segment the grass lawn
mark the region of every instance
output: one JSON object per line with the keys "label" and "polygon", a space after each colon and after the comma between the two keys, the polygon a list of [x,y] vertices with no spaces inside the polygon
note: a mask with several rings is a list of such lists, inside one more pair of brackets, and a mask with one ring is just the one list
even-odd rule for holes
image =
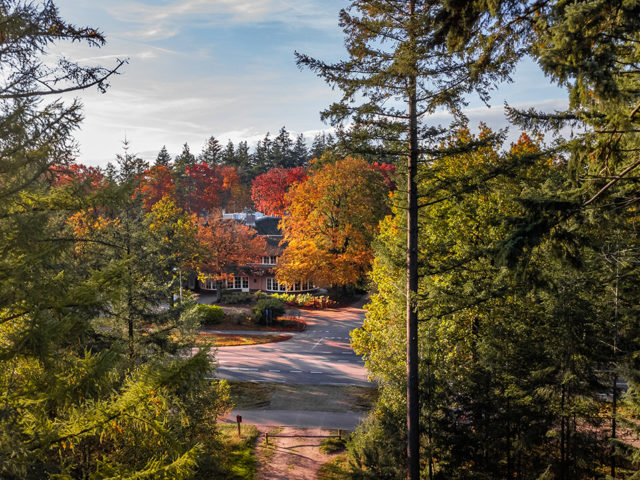
{"label": "grass lawn", "polygon": [[201,345],[207,344],[216,347],[241,346],[280,342],[291,339],[291,335],[276,334],[254,335],[246,334],[247,335],[235,334],[211,333],[199,332],[196,344]]}
{"label": "grass lawn", "polygon": [[377,394],[376,388],[349,386],[308,385],[289,385],[274,383],[243,382],[229,381],[232,400],[238,409],[243,409],[300,410],[333,411],[337,412],[354,411],[368,412],[374,404]]}
{"label": "grass lawn", "polygon": [[225,452],[224,455],[226,462],[225,469],[225,479],[232,480],[255,480],[257,467],[256,454],[255,456],[256,444],[256,440],[259,434],[257,428],[252,425],[242,425],[241,430],[241,436],[239,437],[237,431],[237,426],[233,424],[224,424],[218,426],[222,435]]}
{"label": "grass lawn", "polygon": [[340,455],[335,457],[323,465],[318,472],[317,477],[318,480],[347,480],[351,478],[348,474],[349,471],[348,466],[348,462],[345,455]]}

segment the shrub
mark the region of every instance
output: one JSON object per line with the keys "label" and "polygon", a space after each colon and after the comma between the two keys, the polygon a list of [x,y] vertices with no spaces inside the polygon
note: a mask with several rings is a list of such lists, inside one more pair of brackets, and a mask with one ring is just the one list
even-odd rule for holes
{"label": "shrub", "polygon": [[264,298],[259,300],[253,307],[251,311],[251,318],[254,323],[265,324],[267,319],[266,314],[267,308],[270,312],[271,318],[274,322],[277,318],[285,313],[285,304],[281,299],[275,298]]}
{"label": "shrub", "polygon": [[244,322],[248,317],[248,313],[240,309],[234,308],[230,308],[232,309],[227,309],[224,313],[224,317],[226,322],[239,325],[244,323]]}
{"label": "shrub", "polygon": [[214,305],[208,305],[200,304],[195,307],[195,313],[200,321],[201,325],[213,325],[221,323],[224,317],[224,313],[221,307]]}
{"label": "shrub", "polygon": [[221,297],[220,303],[225,304],[245,304],[252,303],[256,297],[252,294],[248,292],[224,292]]}

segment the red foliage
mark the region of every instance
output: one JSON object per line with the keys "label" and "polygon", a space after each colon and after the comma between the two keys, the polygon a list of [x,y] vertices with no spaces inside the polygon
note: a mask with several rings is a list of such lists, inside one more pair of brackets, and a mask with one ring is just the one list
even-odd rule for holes
{"label": "red foliage", "polygon": [[203,211],[208,212],[221,206],[222,200],[222,195],[223,180],[218,169],[211,167],[205,163],[201,163],[192,166],[188,166],[186,170],[187,179],[186,180],[187,184],[185,206],[189,211],[199,214]]}
{"label": "red foliage", "polygon": [[73,183],[84,183],[88,191],[94,191],[100,188],[104,182],[104,176],[96,167],[89,167],[79,163],[73,163],[69,165],[58,165],[52,166],[49,170],[51,177],[51,186],[61,186]]}
{"label": "red foliage", "polygon": [[384,179],[385,184],[390,191],[394,191],[396,188],[396,182],[392,179],[396,169],[395,165],[386,163],[380,163],[376,162],[370,166],[380,173]]}
{"label": "red foliage", "polygon": [[255,178],[252,185],[251,197],[257,210],[269,215],[276,216],[282,216],[287,208],[287,204],[284,196],[292,185],[305,181],[307,177],[306,170],[302,167],[297,167],[291,169],[275,168]]}
{"label": "red foliage", "polygon": [[160,165],[151,168],[146,172],[139,186],[134,195],[141,195],[146,210],[150,211],[155,204],[164,197],[175,199],[175,191],[174,180],[168,167]]}

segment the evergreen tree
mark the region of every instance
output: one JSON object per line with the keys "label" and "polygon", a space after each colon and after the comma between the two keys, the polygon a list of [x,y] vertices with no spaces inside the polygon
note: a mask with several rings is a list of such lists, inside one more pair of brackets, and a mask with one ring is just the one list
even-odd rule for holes
{"label": "evergreen tree", "polygon": [[179,173],[185,172],[187,167],[191,166],[196,164],[196,159],[194,155],[190,151],[188,143],[184,143],[182,152],[174,159],[174,170]]}
{"label": "evergreen tree", "polygon": [[274,168],[290,168],[294,167],[292,155],[292,149],[293,143],[288,132],[284,126],[280,130],[277,136],[273,139],[269,153],[269,159],[268,163],[270,167],[269,169]]}
{"label": "evergreen tree", "polygon": [[203,152],[199,155],[198,160],[201,163],[206,163],[208,166],[213,167],[220,165],[223,161],[223,151],[222,147],[219,142],[215,137],[211,136],[203,148]]}
{"label": "evergreen tree", "polygon": [[155,163],[156,166],[160,166],[169,167],[171,163],[171,157],[166,148],[166,146],[163,146],[159,152],[156,158]]}
{"label": "evergreen tree", "polygon": [[[118,227],[112,217],[84,237],[71,227],[89,211],[96,218],[113,198],[123,199],[107,180],[73,168],[74,143],[70,135],[81,120],[78,100],[68,105],[57,100],[47,104],[42,97],[95,86],[104,91],[108,77],[117,70],[80,66],[68,60],[43,63],[53,42],[65,39],[99,47],[105,38],[96,29],[66,24],[52,2],[25,2],[17,0],[3,2],[0,8],[3,30],[3,75],[0,84],[0,170],[4,173],[0,185],[0,279],[0,397],[0,477],[10,479],[72,478],[193,477],[203,448],[215,452],[215,436],[211,421],[224,405],[224,392],[205,378],[211,373],[211,364],[204,353],[190,358],[165,354],[132,363],[126,347],[110,338],[117,330],[99,328],[120,299],[109,295],[127,268],[126,262],[111,270],[90,268],[109,261],[90,254],[97,245],[110,249],[116,246],[100,244],[93,233]],[[127,173],[114,170],[113,178],[131,178],[140,165],[138,161],[123,161]],[[140,329],[141,343],[148,331]]]}
{"label": "evergreen tree", "polygon": [[235,151],[234,160],[234,165],[238,171],[243,185],[250,185],[251,179],[255,177],[252,172],[253,170],[253,156],[250,155],[249,148],[247,141],[239,142]]}
{"label": "evergreen tree", "polygon": [[230,139],[221,155],[221,161],[223,165],[232,167],[236,168],[239,166],[236,162],[235,155],[235,150],[233,142]]}
{"label": "evergreen tree", "polygon": [[272,168],[272,140],[268,131],[263,139],[257,143],[255,151],[251,156],[251,178],[255,178],[255,176],[265,173]]}
{"label": "evergreen tree", "polygon": [[314,138],[309,152],[309,157],[312,159],[320,159],[326,151],[334,145],[334,139],[331,133],[327,134],[323,131],[321,134],[317,134]]}
{"label": "evergreen tree", "polygon": [[[438,158],[437,145],[443,131],[436,128],[424,129],[420,123],[424,116],[443,106],[458,116],[465,94],[475,91],[484,96],[490,81],[500,76],[502,66],[486,62],[483,69],[472,71],[469,67],[473,62],[450,53],[440,36],[438,19],[446,10],[441,4],[422,4],[415,1],[376,0],[372,1],[353,0],[348,7],[340,12],[340,22],[346,37],[348,60],[330,64],[296,53],[299,65],[309,67],[342,92],[342,99],[320,115],[337,126],[351,121],[353,137],[364,136],[375,142],[395,141],[398,148],[394,153],[407,159],[406,205],[407,210],[406,305],[407,340],[407,397],[409,480],[417,480],[419,476],[418,389],[418,340],[417,311],[413,300],[418,294],[417,238],[418,234],[418,204],[416,178],[419,158],[432,161]],[[504,56],[500,62],[516,61]],[[395,98],[398,102],[388,103],[389,96]]]}
{"label": "evergreen tree", "polygon": [[291,154],[292,158],[292,167],[306,167],[309,159],[309,155],[305,139],[303,134],[299,134],[296,138],[296,140],[293,146]]}

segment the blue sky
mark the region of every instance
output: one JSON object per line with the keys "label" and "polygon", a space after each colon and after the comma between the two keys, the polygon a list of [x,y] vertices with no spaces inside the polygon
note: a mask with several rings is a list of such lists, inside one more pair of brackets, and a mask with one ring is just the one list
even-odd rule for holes
{"label": "blue sky", "polygon": [[[120,151],[125,134],[134,152],[151,161],[164,144],[173,155],[178,153],[187,141],[193,152],[198,153],[209,136],[213,135],[222,142],[246,140],[253,143],[268,131],[274,134],[283,126],[293,133],[303,133],[310,138],[316,133],[329,127],[320,121],[319,112],[337,98],[337,93],[309,71],[300,71],[295,64],[293,52],[297,50],[325,60],[335,60],[344,56],[343,35],[338,26],[338,11],[348,3],[338,0],[56,0],[62,17],[75,24],[97,27],[107,36],[108,45],[100,49],[65,44],[59,45],[55,52],[86,63],[113,65],[116,58],[130,58],[121,75],[113,79],[108,93],[82,92],[79,96],[85,107],[85,120],[76,135],[80,147],[79,161],[92,165],[104,165]],[[483,120],[496,129],[506,125],[502,107],[505,101],[515,105],[538,105],[551,110],[565,105],[565,92],[550,86],[534,64],[524,60],[515,74],[513,83],[500,85],[494,93],[489,110],[475,98],[470,99],[468,115],[473,124]],[[436,114],[433,121],[446,121],[446,114]]]}

